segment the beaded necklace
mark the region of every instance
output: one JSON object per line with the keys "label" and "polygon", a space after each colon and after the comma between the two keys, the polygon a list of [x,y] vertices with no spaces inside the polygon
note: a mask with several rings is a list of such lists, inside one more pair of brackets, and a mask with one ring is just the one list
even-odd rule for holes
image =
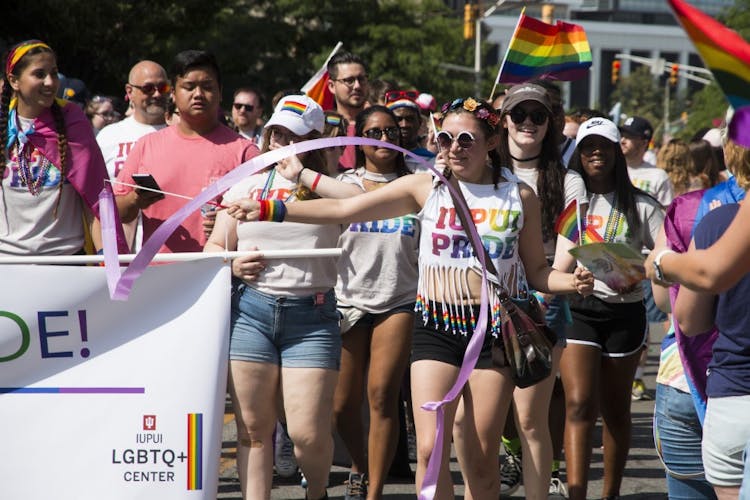
{"label": "beaded necklace", "polygon": [[[260,196],[259,201],[266,200],[272,186],[275,177],[276,171],[275,167],[273,167],[270,172],[266,180],[262,191]],[[291,198],[297,194],[297,190],[295,187],[283,202],[288,202]]]}
{"label": "beaded necklace", "polygon": [[48,177],[48,173],[52,164],[45,156],[40,154],[41,160],[40,168],[37,176],[34,178],[32,168],[29,164],[32,152],[34,148],[30,143],[24,132],[20,132],[20,128],[17,136],[16,149],[20,180],[27,188],[33,196],[40,196],[44,183]]}
{"label": "beaded necklace", "polygon": [[[602,239],[606,242],[613,242],[622,223],[625,217],[623,212],[617,208],[617,195],[615,192],[605,228],[605,232]],[[586,244],[586,233],[584,230],[583,239],[583,243]]]}

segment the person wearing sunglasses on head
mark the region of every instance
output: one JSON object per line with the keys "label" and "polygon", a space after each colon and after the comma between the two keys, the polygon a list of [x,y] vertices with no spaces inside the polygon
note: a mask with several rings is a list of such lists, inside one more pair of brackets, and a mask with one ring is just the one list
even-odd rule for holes
{"label": "person wearing sunglasses on head", "polygon": [[[455,381],[476,325],[482,288],[481,265],[456,214],[456,209],[447,187],[431,175],[414,174],[396,179],[381,188],[351,198],[314,200],[277,206],[280,219],[317,224],[348,223],[392,218],[415,213],[420,223],[416,308],[420,319],[413,335],[411,362],[411,389],[417,438],[417,456],[416,488],[420,491],[435,443],[436,414],[421,408],[424,403],[442,400]],[[594,279],[588,271],[578,269],[573,273],[563,273],[549,267],[544,257],[538,201],[534,193],[507,169],[502,167],[497,154],[499,114],[487,104],[476,98],[459,98],[443,106],[444,121],[437,137],[441,150],[437,157],[436,167],[444,171],[455,188],[460,189],[466,199],[481,238],[499,274],[490,278],[490,306],[499,307],[497,292],[504,289],[511,296],[523,295],[531,287],[550,293],[589,293]],[[501,429],[515,387],[508,367],[496,367],[492,361],[492,344],[501,327],[502,319],[499,313],[490,316],[482,327],[481,351],[476,365],[458,399],[444,405],[444,429],[452,429],[465,486],[473,498],[498,498],[500,487],[497,466]],[[272,220],[256,201],[245,198],[233,201],[225,214],[239,220]],[[452,498],[454,492],[449,468],[450,440],[446,435],[440,454],[441,462],[435,498]],[[463,419],[454,426],[454,418],[460,402],[463,406]],[[546,484],[543,496],[529,498],[547,498]]]}
{"label": "person wearing sunglasses on head", "polygon": [[261,118],[263,111],[264,98],[259,92],[251,87],[240,87],[234,91],[231,114],[235,129],[241,136],[253,141],[259,148],[261,145],[263,127],[261,122]]}
{"label": "person wearing sunglasses on head", "polygon": [[[115,179],[124,165],[130,151],[138,139],[165,127],[165,114],[168,97],[171,90],[165,69],[155,61],[143,60],[131,67],[125,87],[126,99],[134,112],[128,117],[101,130],[96,139],[104,157],[110,179]],[[131,251],[139,251],[142,241],[142,223],[139,216],[133,221],[123,224],[126,238]]]}
{"label": "person wearing sunglasses on head", "polygon": [[[555,257],[557,234],[554,228],[556,219],[573,200],[585,205],[586,191],[582,177],[574,172],[567,171],[561,160],[558,144],[560,133],[553,115],[553,107],[546,88],[535,84],[525,83],[509,87],[502,103],[499,154],[504,165],[508,165],[513,173],[536,193],[541,207],[541,223],[545,257],[551,265]],[[554,492],[565,491],[558,478],[549,479],[553,464],[552,444],[548,421],[551,397],[565,341],[566,318],[569,314],[567,301],[564,296],[542,295],[546,308],[547,325],[557,334],[558,341],[553,352],[553,364],[552,375],[542,382],[524,389],[516,389],[513,402],[521,427],[517,429],[509,422],[503,437],[506,459],[501,469],[503,493],[511,493],[518,485],[522,476],[527,495],[538,496],[547,491],[548,484]],[[569,262],[564,269],[572,269],[574,264]],[[525,438],[520,440],[517,433]]]}
{"label": "person wearing sunglasses on head", "polygon": [[[369,94],[369,83],[366,66],[363,60],[358,56],[348,52],[337,52],[329,61],[327,65],[329,76],[328,89],[333,94],[335,101],[335,110],[343,116],[349,124],[347,132],[348,136],[354,136],[354,125],[357,114],[365,108]],[[347,146],[340,160],[340,165],[343,170],[353,168],[355,164],[355,146]]]}
{"label": "person wearing sunglasses on head", "polygon": [[[433,159],[435,154],[421,146],[419,142],[419,134],[422,123],[422,117],[419,105],[415,102],[420,92],[413,90],[395,90],[390,91],[385,94],[386,105],[394,114],[398,119],[397,123],[401,133],[401,139],[402,147],[428,160]],[[415,160],[410,157],[406,157],[407,166],[413,171],[426,171],[425,167]]]}
{"label": "person wearing sunglasses on head", "polygon": [[88,102],[85,107],[84,111],[91,123],[95,135],[98,135],[101,130],[106,126],[116,122],[119,118],[119,114],[115,109],[112,98],[106,96],[94,95]]}
{"label": "person wearing sunglasses on head", "polygon": [[[221,73],[212,53],[196,50],[186,50],[176,55],[172,70],[172,85],[165,81],[129,82],[133,95],[152,96],[153,100],[144,99],[138,107],[147,115],[158,112],[159,120],[163,122],[165,100],[156,100],[157,96],[165,98],[170,89],[180,118],[179,123],[141,137],[130,151],[114,187],[118,209],[124,222],[134,220],[141,212],[143,221],[143,241],[147,240],[160,225],[184,205],[185,199],[132,188],[134,173],[151,174],[162,190],[192,198],[237,166],[259,154],[257,146],[219,122],[221,91]],[[159,252],[194,252],[201,251],[213,227],[216,210],[201,212],[197,211],[187,217],[161,248]]]}

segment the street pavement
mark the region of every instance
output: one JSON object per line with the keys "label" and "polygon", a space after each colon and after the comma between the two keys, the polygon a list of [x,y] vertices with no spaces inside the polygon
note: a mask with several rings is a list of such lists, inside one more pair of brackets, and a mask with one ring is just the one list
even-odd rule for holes
{"label": "street pavement", "polygon": [[[632,416],[633,424],[631,448],[622,485],[620,499],[625,500],[656,500],[667,499],[664,470],[654,448],[652,432],[652,421],[654,402],[655,377],[659,358],[659,348],[664,332],[657,325],[652,325],[652,335],[649,346],[649,358],[646,371],[647,398],[632,403]],[[218,499],[242,500],[237,475],[235,459],[235,424],[228,405],[225,419]],[[603,460],[601,446],[601,428],[597,424],[588,491],[588,499],[600,499],[602,490]],[[305,499],[305,494],[299,483],[300,479],[298,475],[290,479],[285,479],[275,476],[271,499]],[[389,480],[384,489],[384,498],[395,500],[415,498],[413,482]],[[344,482],[348,477],[348,468],[334,466],[331,471],[328,493],[330,498],[344,498]],[[463,488],[457,462],[454,456],[451,463],[457,498],[463,498]],[[504,498],[521,499],[525,497],[522,486],[512,496]],[[564,461],[561,465],[562,477],[564,481]],[[412,463],[412,471],[416,465]]]}

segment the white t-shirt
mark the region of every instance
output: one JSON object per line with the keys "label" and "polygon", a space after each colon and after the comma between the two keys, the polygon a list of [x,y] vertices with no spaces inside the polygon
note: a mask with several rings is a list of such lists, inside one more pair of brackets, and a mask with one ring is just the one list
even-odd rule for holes
{"label": "white t-shirt", "polygon": [[[587,193],[585,183],[582,177],[576,172],[571,170],[567,170],[564,179],[564,193],[565,197],[564,204],[566,208],[574,199],[581,204],[587,203]],[[524,168],[515,168],[514,173],[519,179],[530,187],[538,197],[537,187],[538,177],[538,170],[535,168]],[[545,255],[549,258],[555,256],[556,238],[552,238],[544,242]]]}
{"label": "white t-shirt", "polygon": [[639,165],[634,167],[628,166],[628,170],[629,176],[633,185],[656,198],[664,208],[670,205],[674,196],[673,189],[667,173],[663,170],[647,162],[644,162]]}
{"label": "white t-shirt", "polygon": [[156,125],[150,125],[137,122],[133,116],[131,116],[119,122],[104,127],[96,137],[97,142],[102,152],[110,178],[115,179],[120,170],[123,166],[130,151],[138,139],[150,133],[164,128],[166,124]]}

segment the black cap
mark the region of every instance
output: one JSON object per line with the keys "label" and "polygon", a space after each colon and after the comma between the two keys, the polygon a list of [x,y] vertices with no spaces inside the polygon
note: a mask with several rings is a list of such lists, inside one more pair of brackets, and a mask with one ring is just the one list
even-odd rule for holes
{"label": "black cap", "polygon": [[636,116],[633,116],[626,119],[622,126],[619,127],[620,132],[624,134],[635,136],[642,139],[650,140],[653,135],[653,128],[650,122],[644,118]]}
{"label": "black cap", "polygon": [[88,90],[85,84],[82,80],[75,78],[71,78],[61,75],[60,80],[60,85],[58,91],[58,97],[77,103],[81,107],[85,106],[89,96]]}

